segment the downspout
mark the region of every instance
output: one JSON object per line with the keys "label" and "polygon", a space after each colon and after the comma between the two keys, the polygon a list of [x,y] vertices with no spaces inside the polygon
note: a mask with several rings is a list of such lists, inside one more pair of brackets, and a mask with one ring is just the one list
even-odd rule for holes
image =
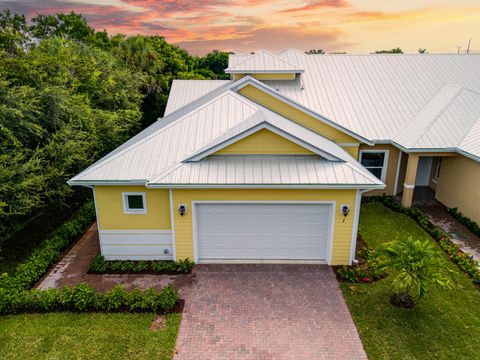
{"label": "downspout", "polygon": [[356,244],[357,240],[358,226],[359,218],[361,203],[362,194],[368,191],[370,191],[370,189],[365,189],[367,190],[357,190],[355,204],[353,223],[352,234],[351,246],[350,253],[349,265],[353,265],[352,264],[355,259]]}

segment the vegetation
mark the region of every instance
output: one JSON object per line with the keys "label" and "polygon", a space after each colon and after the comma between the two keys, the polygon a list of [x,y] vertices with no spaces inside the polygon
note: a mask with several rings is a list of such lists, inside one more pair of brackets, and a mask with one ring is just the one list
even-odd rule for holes
{"label": "vegetation", "polygon": [[[342,283],[341,287],[367,352],[370,359],[448,359],[452,358],[463,359],[476,358],[480,350],[480,293],[468,278],[463,275],[451,262],[445,261],[446,267],[457,274],[455,282],[452,286],[452,291],[448,292],[433,287],[414,309],[403,309],[392,306],[389,302],[391,291],[391,277],[369,284],[350,284]],[[432,243],[438,257],[446,259],[445,255],[422,228],[409,216],[388,209],[374,200],[362,205],[360,217],[359,230],[366,245],[375,250],[380,249],[384,244],[396,239],[403,239],[411,236],[415,239]]]}
{"label": "vegetation", "polygon": [[156,312],[160,311],[164,312],[172,310],[179,300],[179,295],[176,289],[169,285],[157,291],[153,288],[149,288],[144,291],[137,289],[130,292],[126,291],[122,285],[117,285],[111,290],[104,293],[96,292],[94,288],[86,284],[82,284],[74,287],[65,287],[61,289],[51,288],[43,290],[35,289],[27,291],[13,291],[7,288],[0,288],[0,314],[6,314],[24,312],[47,312],[63,310],[80,311],[95,311],[110,312],[114,311],[143,312]]}
{"label": "vegetation", "polygon": [[378,196],[374,197],[367,197],[362,200],[365,204],[373,201],[377,201],[381,203],[385,206],[395,211],[405,214],[410,217],[425,231],[434,239],[445,252],[450,260],[454,262],[464,273],[468,275],[475,284],[480,285],[480,271],[478,261],[474,260],[469,254],[462,251],[459,246],[453,243],[449,237],[449,235],[439,228],[430,223],[425,214],[417,208],[405,208],[391,197],[387,196]]}
{"label": "vegetation", "polygon": [[385,273],[383,269],[381,269],[377,252],[371,248],[364,246],[357,252],[356,259],[358,263],[351,266],[341,266],[334,269],[339,280],[342,281],[352,283],[362,282],[367,283],[378,280],[384,277]]}
{"label": "vegetation", "polygon": [[195,263],[188,259],[176,261],[133,261],[129,260],[119,261],[107,261],[103,256],[99,254],[94,259],[90,268],[90,272],[95,273],[145,273],[150,272],[162,274],[163,273],[190,273],[192,270]]}
{"label": "vegetation", "polygon": [[399,47],[388,50],[379,50],[375,51],[375,54],[403,54],[403,52]]}
{"label": "vegetation", "polygon": [[123,35],[110,36],[104,31],[98,32],[89,26],[85,18],[77,14],[38,15],[28,24],[24,16],[13,14],[7,10],[0,13],[0,243],[13,235],[29,220],[51,206],[69,209],[74,190],[66,184],[66,180],[120,144],[163,114],[172,78],[205,79],[224,77],[223,68],[228,55],[218,51],[201,58],[191,56],[184,50],[169,44],[160,36],[143,36],[127,37]]}
{"label": "vegetation", "polygon": [[305,54],[311,55],[309,54],[325,54],[325,51],[322,49],[309,49],[311,50],[305,51]]}
{"label": "vegetation", "polygon": [[451,282],[444,269],[446,268],[444,258],[439,256],[438,250],[432,242],[428,240],[422,241],[413,239],[412,235],[407,237],[399,239],[386,243],[381,250],[381,258],[380,265],[381,269],[388,271],[393,278],[391,285],[393,292],[391,299],[391,304],[402,307],[414,307],[419,300],[426,295],[428,287],[431,284],[444,289],[451,289]]}
{"label": "vegetation", "polygon": [[3,316],[0,321],[0,358],[5,359],[97,359],[101,360],[144,359],[168,360],[172,358],[174,351],[176,338],[182,314],[174,313],[165,315],[163,329],[156,331],[149,330],[149,326],[155,318],[155,314],[101,313],[79,313],[63,312],[61,313],[35,314],[27,314]]}
{"label": "vegetation", "polygon": [[461,223],[467,227],[472,233],[480,237],[480,226],[474,221],[464,216],[460,211],[459,213],[458,208],[448,208],[447,210],[449,213],[451,215]]}

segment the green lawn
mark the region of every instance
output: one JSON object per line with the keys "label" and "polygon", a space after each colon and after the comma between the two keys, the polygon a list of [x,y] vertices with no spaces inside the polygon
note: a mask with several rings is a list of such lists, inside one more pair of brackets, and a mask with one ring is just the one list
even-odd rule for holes
{"label": "green lawn", "polygon": [[[389,305],[389,279],[370,284],[342,284],[341,287],[370,359],[478,359],[480,352],[480,293],[472,284],[469,279],[460,272],[453,263],[447,262],[459,275],[453,290],[447,293],[434,289],[413,309],[399,309]],[[366,244],[374,248],[385,242],[404,236],[411,235],[419,239],[431,239],[410,217],[392,211],[377,203],[362,205],[359,232]],[[439,248],[439,257],[445,255]]]}
{"label": "green lawn", "polygon": [[158,331],[149,330],[150,323],[156,317],[152,314],[102,314],[50,313],[48,314],[28,314],[5,316],[0,317],[0,359],[168,359],[172,358],[181,315],[173,314],[167,315],[165,329]]}

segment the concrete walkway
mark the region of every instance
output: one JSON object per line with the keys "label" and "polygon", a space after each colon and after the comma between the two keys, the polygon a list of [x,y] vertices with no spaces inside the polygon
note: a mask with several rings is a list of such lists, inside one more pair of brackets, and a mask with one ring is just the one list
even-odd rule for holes
{"label": "concrete walkway", "polygon": [[185,302],[185,306],[176,346],[175,359],[215,360],[220,359],[276,359],[280,360],[293,359],[367,359],[356,328],[331,267],[324,265],[197,265],[196,270],[196,279],[189,285],[180,290]]}
{"label": "concrete walkway", "polygon": [[98,291],[106,291],[118,284],[122,284],[128,289],[132,289],[137,287],[143,289],[150,287],[160,289],[169,284],[174,284],[178,289],[185,283],[191,282],[190,275],[166,275],[144,274],[87,274],[94,257],[100,252],[98,234],[96,223],[93,223],[88,229],[81,238],[42,280],[35,286],[40,289],[51,288],[61,288],[65,286],[74,286],[83,283],[87,283],[93,287]]}
{"label": "concrete walkway", "polygon": [[452,241],[460,247],[462,251],[471,255],[476,260],[480,262],[480,238],[471,232],[462,224],[448,213],[443,205],[435,201],[431,201],[427,202],[420,202],[413,204],[422,210],[433,224],[439,227],[449,234]]}

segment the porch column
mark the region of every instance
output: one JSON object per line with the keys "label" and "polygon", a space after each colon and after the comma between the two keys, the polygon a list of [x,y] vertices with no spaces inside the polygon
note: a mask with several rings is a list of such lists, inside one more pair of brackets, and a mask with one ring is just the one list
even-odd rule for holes
{"label": "porch column", "polygon": [[409,154],[408,157],[407,166],[403,191],[402,201],[402,205],[406,207],[411,207],[412,203],[414,189],[419,157],[417,154]]}

